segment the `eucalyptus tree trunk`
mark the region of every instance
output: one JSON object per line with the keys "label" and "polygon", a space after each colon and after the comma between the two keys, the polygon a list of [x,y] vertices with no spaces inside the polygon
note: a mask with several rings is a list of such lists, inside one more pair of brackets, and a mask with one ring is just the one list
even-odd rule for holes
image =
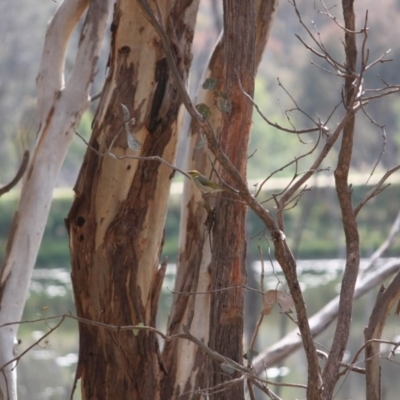
{"label": "eucalyptus tree trunk", "polygon": [[[46,224],[59,171],[74,135],[74,128],[79,122],[81,116],[89,104],[89,90],[94,76],[108,17],[111,2],[102,0],[66,0],[59,6],[48,27],[39,72],[37,77],[38,99],[38,116],[39,124],[37,138],[23,182],[17,211],[14,217],[0,276],[0,325],[21,320],[33,270]],[[16,339],[18,324],[0,328],[0,366],[5,366],[0,375],[0,398],[13,399],[17,398],[16,379],[16,363],[12,361],[17,356]],[[67,82],[64,81],[64,73],[66,52],[71,34],[86,9],[88,9],[82,28],[79,45],[75,61]]]}
{"label": "eucalyptus tree trunk", "polygon": [[[205,343],[209,343],[209,329],[217,329],[218,323],[210,326],[211,280],[211,273],[210,269],[212,261],[210,231],[210,227],[207,223],[208,214],[201,193],[189,182],[185,182],[184,187],[180,233],[179,255],[174,299],[170,316],[168,334],[174,334],[182,331],[182,325],[189,325],[193,333]],[[163,394],[165,399],[194,399],[201,398],[200,393],[195,393],[195,389],[208,387],[207,356],[194,344],[181,339],[165,343],[163,357],[168,373],[163,379]],[[259,64],[269,36],[278,5],[278,0],[270,1],[256,0],[256,32],[255,65]],[[211,173],[213,156],[202,144],[204,140],[196,123],[192,121],[187,147],[187,170],[196,169],[208,177]],[[225,60],[224,56],[225,36],[222,33],[211,55],[201,83],[210,78],[218,82],[216,89],[222,90],[225,79]],[[223,115],[214,105],[216,92],[199,87],[196,102],[205,104],[212,110],[209,119],[215,133],[220,131],[223,121]],[[238,53],[243,54],[243,49],[237,49]],[[201,293],[194,297],[193,292]],[[188,297],[187,292],[193,293]]]}
{"label": "eucalyptus tree trunk", "polygon": [[[142,158],[157,156],[172,164],[175,160],[180,122],[181,101],[177,92],[159,35],[147,19],[139,3],[149,6],[146,1],[121,0],[116,3],[112,25],[112,41],[108,76],[93,124],[93,133],[75,189],[76,197],[67,220],[72,258],[72,280],[78,316],[89,320],[121,326],[142,324],[155,327],[158,299],[165,267],[159,267],[159,259],[162,246],[170,183],[174,171],[161,162]],[[112,331],[80,322],[80,348],[77,378],[81,378],[83,399],[160,399],[159,375],[161,366],[157,339],[152,332]],[[171,51],[183,82],[187,80],[191,59],[191,48],[198,5],[198,0],[184,1],[159,0],[152,10],[163,26],[173,46]]]}
{"label": "eucalyptus tree trunk", "polygon": [[[242,286],[246,283],[245,261],[246,255],[246,236],[245,232],[246,216],[246,206],[233,195],[228,193],[220,196],[217,200],[212,228],[211,301],[209,345],[213,350],[230,358],[239,363],[243,361],[244,290]],[[229,99],[231,109],[224,115],[219,139],[221,148],[244,179],[246,179],[247,163],[247,148],[250,135],[251,119],[253,106],[243,94],[238,82],[250,96],[254,96],[256,24],[255,1],[239,2],[224,0],[224,30],[226,36],[224,46],[224,80],[222,90]],[[240,377],[239,373],[226,373],[216,361],[210,361],[209,383],[211,388]],[[244,399],[244,383],[242,379],[235,385],[227,385],[223,391],[217,391],[218,400]],[[220,175],[228,184],[232,184],[227,178],[226,173],[223,169],[219,169]],[[231,287],[231,290],[219,290]]]}

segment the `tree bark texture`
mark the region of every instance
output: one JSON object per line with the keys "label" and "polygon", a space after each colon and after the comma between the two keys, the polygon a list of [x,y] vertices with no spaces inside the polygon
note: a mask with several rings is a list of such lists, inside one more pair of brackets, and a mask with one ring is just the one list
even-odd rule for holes
{"label": "tree bark texture", "polygon": [[[78,124],[81,116],[88,106],[89,90],[93,79],[110,9],[110,2],[101,0],[72,0],[63,2],[57,10],[48,27],[37,81],[39,126],[37,138],[24,179],[17,211],[14,217],[6,252],[0,275],[0,325],[21,319],[32,274],[46,224],[59,171],[74,135],[74,126]],[[65,55],[71,33],[87,7],[88,9],[82,28],[77,54],[68,81],[64,84]],[[15,343],[18,325],[10,325],[0,329],[0,365],[4,365],[14,359],[16,355]],[[6,399],[16,399],[16,366],[11,362],[0,375],[0,389]]]}
{"label": "tree bark texture", "polygon": [[[67,220],[70,237],[72,264],[72,279],[78,316],[88,319],[121,326],[140,324],[155,326],[158,298],[164,270],[158,268],[163,239],[163,232],[172,170],[158,161],[136,159],[131,157],[158,156],[171,163],[175,160],[180,120],[179,113],[181,102],[174,85],[159,36],[146,18],[137,2],[123,0],[116,2],[112,26],[112,44],[109,62],[109,73],[93,125],[93,133],[75,189],[76,197]],[[77,377],[82,379],[82,399],[160,399],[158,376],[161,364],[157,339],[152,333],[142,331],[136,335],[131,330],[117,333],[80,323],[80,349]],[[154,9],[155,15],[160,18],[173,46],[171,50],[183,81],[187,80],[191,59],[191,46],[199,1],[165,1],[158,1],[159,9]],[[121,104],[126,106],[132,119],[131,132],[142,145],[139,152],[128,147]],[[101,157],[98,153],[113,153]]]}
{"label": "tree bark texture", "polygon": [[[346,264],[342,282],[339,305],[338,319],[330,353],[322,375],[324,385],[322,395],[324,400],[330,400],[333,396],[335,386],[339,378],[338,374],[349,337],[353,302],[352,302],[360,264],[359,235],[357,226],[356,215],[353,209],[352,200],[352,192],[349,188],[348,177],[353,150],[355,130],[355,114],[353,114],[343,128],[342,141],[339,153],[337,166],[334,173],[336,190],[341,212],[346,242]],[[347,76],[345,80],[344,91],[345,97],[344,106],[348,109],[354,108],[358,82],[356,86],[353,81],[357,76],[357,52],[354,4],[354,0],[342,0],[343,13],[346,31],[345,36],[345,45]]]}
{"label": "tree bark texture", "polygon": [[[217,201],[212,229],[211,302],[209,345],[212,349],[240,363],[243,359],[243,336],[244,294],[242,286],[246,282],[245,269],[246,239],[245,234],[246,207],[235,199],[231,194],[223,193]],[[232,104],[232,110],[224,115],[221,132],[219,136],[220,146],[244,179],[246,175],[247,157],[247,149],[251,125],[252,107],[241,91],[238,80],[249,95],[253,97],[255,72],[255,1],[243,2],[224,0],[224,73],[225,77],[223,90]],[[209,383],[211,396],[214,387],[239,376],[237,373],[230,375],[223,371],[220,364],[210,360]],[[244,399],[243,381],[236,385],[227,387],[212,398],[222,399]],[[238,288],[219,291],[233,286]],[[222,169],[221,177],[227,179]]]}
{"label": "tree bark texture", "polygon": [[398,272],[387,288],[382,285],[372,312],[367,326],[364,331],[364,335],[366,344],[365,351],[366,387],[366,400],[378,400],[382,398],[381,375],[381,364],[380,345],[379,340],[381,339],[384,327],[388,316],[391,310],[400,297],[400,273]]}
{"label": "tree bark texture", "polygon": [[[208,293],[211,287],[211,250],[207,210],[200,192],[189,181],[185,181],[182,205],[182,213],[180,229],[180,247],[174,299],[170,315],[168,333],[170,335],[181,332],[183,324],[189,325],[192,332],[204,343],[208,343],[209,333],[209,319],[211,295]],[[198,388],[204,388],[208,385],[204,369],[207,364],[206,355],[193,343],[183,340],[176,340],[165,343],[163,354],[163,360],[169,373],[162,380],[163,388],[162,392],[165,399],[199,399],[202,395],[195,391]],[[255,57],[257,66],[260,61],[268,39],[278,6],[278,0],[268,1],[256,0],[256,48]],[[206,150],[205,146],[199,146],[203,139],[196,122],[192,122],[187,147],[187,170],[197,169],[206,176],[210,176],[212,154]],[[208,78],[212,78],[218,81],[217,89],[222,91],[225,78],[224,71],[224,35],[222,34],[216,44],[201,82],[202,83]],[[215,132],[221,129],[223,114],[214,106],[215,98],[214,91],[199,87],[196,103],[205,103],[212,111],[209,121]],[[197,292],[201,294],[194,296],[185,294]]]}

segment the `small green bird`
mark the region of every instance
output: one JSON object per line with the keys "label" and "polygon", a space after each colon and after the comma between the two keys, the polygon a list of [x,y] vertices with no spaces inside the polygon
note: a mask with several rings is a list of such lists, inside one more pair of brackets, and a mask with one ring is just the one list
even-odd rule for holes
{"label": "small green bird", "polygon": [[190,170],[192,171],[187,171],[190,176],[192,181],[197,188],[203,193],[214,193],[226,190],[224,188],[213,182],[204,176],[196,170]]}

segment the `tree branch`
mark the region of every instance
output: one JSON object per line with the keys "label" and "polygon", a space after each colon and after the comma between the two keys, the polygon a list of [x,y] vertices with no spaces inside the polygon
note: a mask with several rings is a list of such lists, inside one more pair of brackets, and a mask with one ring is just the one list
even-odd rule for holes
{"label": "tree branch", "polygon": [[354,215],[357,216],[363,206],[371,199],[376,196],[381,192],[387,187],[391,184],[386,184],[386,186],[383,186],[384,184],[387,180],[392,174],[400,169],[400,165],[397,166],[387,171],[382,177],[379,181],[364,197],[354,209]]}
{"label": "tree branch", "polygon": [[367,264],[362,271],[363,274],[367,273],[373,268],[375,263],[384,253],[391,245],[396,237],[396,236],[400,230],[400,209],[390,229],[389,233],[384,241],[374,253],[370,256]]}
{"label": "tree branch", "polygon": [[[349,335],[352,311],[352,301],[360,263],[359,236],[355,215],[352,205],[352,193],[348,184],[348,176],[352,157],[355,127],[355,116],[353,112],[343,129],[343,136],[336,169],[334,174],[337,194],[342,216],[343,226],[346,239],[346,265],[342,280],[339,307],[338,319],[335,331],[331,350],[322,375],[324,384],[322,398],[327,400],[332,398],[334,389],[338,379],[338,372],[346,347]],[[355,109],[354,102],[357,96],[362,79],[356,79],[356,73],[357,53],[355,27],[355,15],[353,5],[353,0],[343,0],[342,5],[346,31],[345,32],[346,73],[345,84],[345,106],[348,111]]]}
{"label": "tree branch", "polygon": [[[277,342],[272,346],[263,351],[260,355],[255,358],[253,363],[256,373],[261,373],[266,367],[270,367],[277,364],[302,346],[302,340],[297,329],[296,329]],[[396,259],[388,262],[379,268],[379,270],[369,274],[360,281],[356,287],[352,301],[360,298],[400,269],[400,260]],[[324,332],[337,317],[339,310],[339,296],[337,296],[319,311],[310,318],[310,324],[312,336],[315,337]]]}
{"label": "tree branch", "polygon": [[0,326],[2,328],[17,325],[51,321],[55,320],[59,320],[54,327],[49,327],[49,331],[47,332],[32,344],[27,347],[23,352],[5,364],[0,367],[1,372],[9,365],[13,363],[18,363],[21,358],[57,329],[62,325],[66,318],[74,320],[80,323],[119,333],[123,331],[132,331],[135,336],[139,335],[141,331],[154,333],[161,337],[164,341],[170,341],[180,339],[184,339],[189,340],[197,345],[203,351],[214,360],[223,365],[228,366],[238,371],[241,375],[241,379],[245,378],[255,383],[256,382],[261,385],[272,385],[306,389],[307,387],[301,384],[281,384],[266,380],[259,377],[250,369],[229,358],[224,356],[213,350],[200,340],[191,334],[187,327],[183,326],[184,333],[175,334],[170,336],[166,335],[161,331],[153,327],[139,324],[137,325],[119,326],[95,321],[69,314],[62,314],[62,315],[38,318],[39,319],[5,323]]}
{"label": "tree branch", "polygon": [[4,194],[10,191],[20,180],[24,174],[27,168],[29,160],[29,151],[25,150],[20,166],[17,173],[13,179],[7,184],[4,187],[0,188],[0,197]]}
{"label": "tree branch", "polygon": [[[380,343],[375,339],[381,339],[383,329],[390,311],[400,296],[400,272],[398,272],[386,289],[382,284],[382,286],[371,314],[368,325],[364,331],[365,340],[367,344],[365,347],[366,369],[366,400],[381,400],[381,375],[380,356],[376,356],[380,354]],[[371,342],[372,338],[375,340]]]}

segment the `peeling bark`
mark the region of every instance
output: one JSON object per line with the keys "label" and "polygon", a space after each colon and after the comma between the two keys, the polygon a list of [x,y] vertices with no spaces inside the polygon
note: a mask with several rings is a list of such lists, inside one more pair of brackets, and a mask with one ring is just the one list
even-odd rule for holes
{"label": "peeling bark", "polygon": [[[212,231],[211,295],[210,330],[209,346],[215,351],[242,364],[243,347],[242,349],[244,306],[244,294],[241,286],[245,284],[245,254],[246,250],[245,227],[246,207],[242,204],[234,201],[233,195],[226,194],[218,198],[215,210],[215,219]],[[232,106],[232,111],[224,115],[220,138],[221,148],[244,179],[246,175],[247,157],[247,148],[251,124],[252,106],[243,95],[238,84],[239,79],[245,91],[252,97],[254,90],[255,66],[255,3],[250,2],[239,4],[228,0],[224,2],[224,30],[225,34],[224,49],[224,73],[223,92],[227,94]],[[238,377],[238,373],[226,374],[218,363],[210,361],[210,369],[208,377],[211,394],[213,387]],[[243,382],[239,382],[236,386],[228,386],[218,393],[218,399],[244,399]],[[217,290],[229,287],[240,287],[236,289],[221,291]],[[224,171],[220,171],[223,179],[227,180]],[[242,49],[240,54],[236,48]]]}
{"label": "peeling bark", "polygon": [[[72,258],[72,279],[78,315],[91,320],[117,325],[134,325],[140,323],[154,326],[163,271],[159,271],[158,267],[163,241],[163,232],[167,208],[170,183],[174,171],[157,161],[132,159],[128,156],[158,156],[174,164],[180,123],[180,110],[181,102],[165,59],[165,55],[159,36],[144,15],[139,4],[126,0],[116,2],[112,27],[112,43],[109,64],[110,70],[94,122],[90,146],[103,154],[109,151],[122,159],[99,155],[89,147],[75,188],[76,198],[67,220]],[[159,373],[160,363],[157,338],[150,332],[141,331],[137,336],[132,332],[113,333],[80,323],[79,327],[80,335],[80,350],[77,376],[82,382],[82,398],[123,399],[160,399]],[[186,82],[191,61],[191,46],[198,5],[198,1],[175,2],[159,1],[163,24],[173,45],[172,51],[182,79]],[[131,131],[142,145],[139,153],[128,147],[125,134],[119,134],[124,129],[120,103],[127,107],[135,122]]]}
{"label": "peeling bark", "polygon": [[[94,76],[97,59],[105,30],[109,8],[109,1],[91,1],[82,30],[76,59],[69,79],[65,87],[63,77],[65,54],[71,32],[88,5],[89,1],[71,0],[62,3],[48,27],[37,83],[38,89],[38,110],[40,124],[36,143],[23,182],[19,204],[12,225],[12,230],[7,247],[7,253],[2,266],[0,280],[1,306],[0,317],[0,325],[21,319],[26,297],[47,219],[58,174],[74,134],[73,128],[79,121],[88,104],[89,89]],[[15,341],[18,325],[11,325],[0,329],[0,366],[15,358]],[[10,363],[0,375],[0,387],[4,397],[12,400],[16,398],[16,374],[15,363]]]}
{"label": "peeling bark", "polygon": [[[211,289],[211,275],[210,271],[211,261],[210,217],[208,217],[203,198],[200,193],[188,180],[184,186],[180,232],[180,248],[176,281],[174,299],[170,315],[168,333],[170,335],[181,332],[183,324],[189,324],[191,329],[200,340],[207,344],[209,337],[210,293],[206,294]],[[165,343],[163,354],[163,359],[169,374],[164,376],[162,382],[164,399],[194,399],[201,398],[200,394],[193,393],[196,389],[207,387],[207,381],[205,371],[207,356],[194,344],[185,340],[178,340]],[[255,59],[258,66],[267,42],[276,13],[278,5],[278,0],[265,2],[258,0],[256,4],[256,42]],[[192,122],[190,129],[189,141],[187,147],[187,170],[196,169],[209,177],[211,170],[210,154],[206,151],[205,147],[199,146],[203,139],[196,123]],[[212,53],[201,83],[207,78],[211,77],[219,82],[217,87],[220,91],[225,80],[224,69],[224,35],[221,35]],[[200,86],[195,103],[204,103],[213,110],[209,121],[215,132],[219,132],[222,125],[222,114],[213,105],[215,98],[213,91],[205,90]],[[186,292],[199,292],[199,295],[187,295]]]}

